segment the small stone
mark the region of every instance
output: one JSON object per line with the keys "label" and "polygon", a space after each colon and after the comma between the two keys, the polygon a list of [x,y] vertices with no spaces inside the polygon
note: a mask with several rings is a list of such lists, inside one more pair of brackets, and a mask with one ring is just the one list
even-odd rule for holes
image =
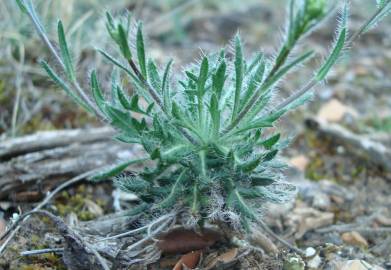
{"label": "small stone", "polygon": [[368,247],[368,243],[367,241],[362,235],[355,231],[351,231],[353,232],[349,232],[343,233],[341,237],[344,242],[351,245],[362,247]]}
{"label": "small stone", "polygon": [[305,257],[307,258],[311,258],[315,256],[316,254],[316,250],[312,247],[308,247],[305,251]]}

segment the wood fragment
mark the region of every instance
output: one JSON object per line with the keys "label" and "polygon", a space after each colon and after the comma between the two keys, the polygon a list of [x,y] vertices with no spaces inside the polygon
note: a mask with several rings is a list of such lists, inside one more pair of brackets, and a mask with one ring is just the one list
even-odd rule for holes
{"label": "wood fragment", "polygon": [[99,141],[106,140],[114,134],[114,130],[109,127],[101,127],[103,128],[80,129],[66,130],[46,131],[38,132],[34,134],[16,138],[7,139],[0,142],[0,160],[2,160],[17,156],[25,153],[29,153],[68,145],[74,143],[89,143]]}
{"label": "wood fragment", "polygon": [[46,132],[42,135],[38,134],[7,140],[0,142],[0,200],[8,200],[19,201],[29,199],[21,194],[17,192],[33,191],[38,199],[52,186],[65,181],[70,177],[78,175],[91,170],[113,164],[121,160],[134,158],[140,151],[132,147],[125,148],[122,143],[116,142],[110,138],[111,130],[107,128],[85,130],[87,134],[82,134],[82,130],[67,130]]}

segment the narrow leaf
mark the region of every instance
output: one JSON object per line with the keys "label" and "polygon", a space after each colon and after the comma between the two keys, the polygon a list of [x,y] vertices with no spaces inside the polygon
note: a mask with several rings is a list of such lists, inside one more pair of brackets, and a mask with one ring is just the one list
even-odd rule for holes
{"label": "narrow leaf", "polygon": [[244,64],[242,48],[240,37],[237,35],[235,38],[235,64],[234,62],[235,68],[235,85],[234,104],[232,116],[232,119],[235,119],[239,109],[240,96],[243,82]]}
{"label": "narrow leaf", "polygon": [[280,133],[279,133],[275,135],[274,135],[269,138],[265,140],[260,143],[262,145],[267,149],[270,149],[279,141],[280,137]]}
{"label": "narrow leaf", "polygon": [[126,32],[124,28],[120,23],[117,27],[118,33],[118,44],[123,55],[125,59],[130,60],[132,57],[128,41],[128,37]]}
{"label": "narrow leaf", "polygon": [[142,25],[141,21],[138,25],[136,41],[137,51],[138,62],[140,67],[141,72],[144,78],[147,79],[146,61],[145,54],[144,41],[142,29]]}
{"label": "narrow leaf", "polygon": [[98,82],[95,69],[91,72],[90,83],[91,83],[91,87],[94,99],[99,109],[104,113],[106,112],[105,101],[103,94]]}
{"label": "narrow leaf", "polygon": [[68,77],[71,81],[75,81],[76,79],[74,70],[73,66],[65,36],[64,29],[61,21],[59,21],[58,24],[58,37],[61,55],[65,68],[66,73]]}
{"label": "narrow leaf", "polygon": [[328,73],[339,58],[343,49],[344,48],[347,36],[347,16],[348,18],[347,4],[345,4],[344,10],[342,15],[340,29],[337,39],[333,48],[329,56],[324,63],[317,73],[315,77],[317,81],[322,81],[326,77]]}

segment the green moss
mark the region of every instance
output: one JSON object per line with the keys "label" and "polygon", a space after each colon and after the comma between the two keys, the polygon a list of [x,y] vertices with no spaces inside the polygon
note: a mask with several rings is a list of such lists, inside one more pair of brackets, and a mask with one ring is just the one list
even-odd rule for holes
{"label": "green moss", "polygon": [[87,199],[92,201],[103,208],[104,208],[106,204],[104,200],[94,198],[93,194],[89,193],[89,192],[85,185],[80,185],[73,191],[77,194],[73,195],[67,191],[63,191],[59,197],[55,200],[55,206],[57,210],[57,214],[61,216],[65,216],[73,212],[76,214],[79,220],[86,221],[91,220],[97,217],[95,213],[90,212],[86,206],[86,201]]}

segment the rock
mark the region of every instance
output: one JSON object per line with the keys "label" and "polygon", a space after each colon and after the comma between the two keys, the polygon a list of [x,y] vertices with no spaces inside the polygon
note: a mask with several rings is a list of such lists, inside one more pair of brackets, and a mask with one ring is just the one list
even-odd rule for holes
{"label": "rock", "polygon": [[355,231],[351,231],[353,232],[347,232],[342,234],[341,237],[344,242],[348,244],[356,246],[368,248],[368,243],[367,241],[362,235]]}
{"label": "rock", "polygon": [[341,263],[340,262],[336,269],[337,270],[385,270],[384,268],[374,265],[372,265],[362,260],[350,260]]}
{"label": "rock", "polygon": [[307,258],[311,258],[315,256],[316,254],[316,250],[312,247],[308,247],[305,251],[305,257]]}

